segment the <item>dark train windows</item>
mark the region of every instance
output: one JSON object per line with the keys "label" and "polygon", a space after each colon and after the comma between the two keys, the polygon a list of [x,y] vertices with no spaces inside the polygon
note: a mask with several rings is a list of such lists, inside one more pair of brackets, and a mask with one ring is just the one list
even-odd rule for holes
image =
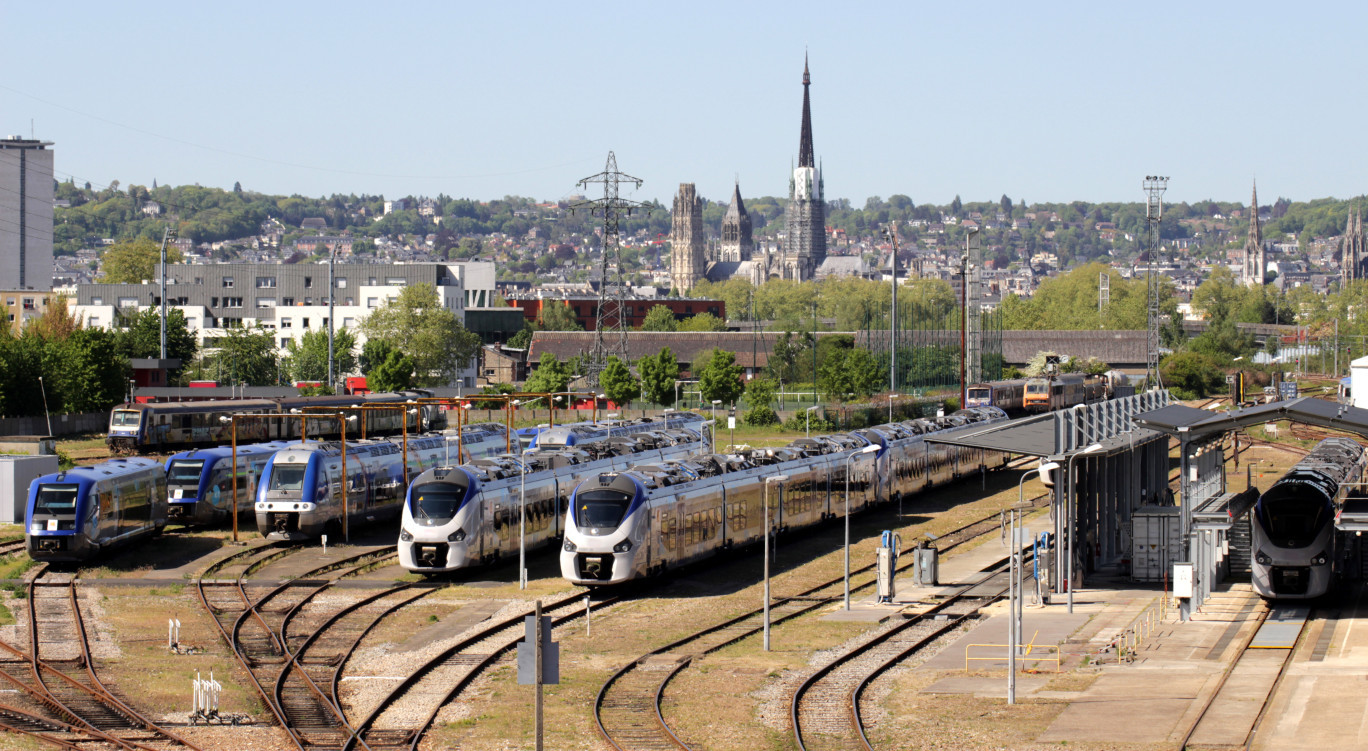
{"label": "dark train windows", "polygon": [[45,483],[40,486],[35,499],[34,513],[62,515],[75,513],[79,488],[78,484],[59,484]]}

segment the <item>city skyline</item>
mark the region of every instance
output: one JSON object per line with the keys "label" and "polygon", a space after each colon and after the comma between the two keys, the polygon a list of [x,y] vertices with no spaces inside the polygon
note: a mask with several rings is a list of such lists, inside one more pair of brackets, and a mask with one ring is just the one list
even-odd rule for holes
{"label": "city skyline", "polygon": [[615,150],[622,170],[646,181],[631,198],[668,203],[681,181],[695,183],[701,196],[724,202],[738,179],[743,196],[785,196],[795,153],[803,55],[810,56],[814,132],[829,201],[905,194],[919,204],[963,201],[1141,201],[1144,174],[1170,175],[1170,201],[1244,201],[1253,178],[1264,188],[1265,201],[1357,196],[1368,159],[1351,147],[1365,106],[1354,97],[1357,39],[1368,9],[1350,4],[1314,4],[1290,18],[1282,6],[1259,2],[1205,5],[991,7],[971,13],[948,7],[873,6],[840,16],[817,4],[735,8],[705,3],[689,14],[615,4],[594,15],[548,4],[514,16],[495,7],[415,6],[388,13],[360,5],[248,6],[229,14],[211,8],[143,4],[136,11],[90,4],[76,13],[32,5],[8,9],[3,55],[12,68],[44,73],[0,83],[0,132],[56,142],[56,177],[101,185],[199,184],[280,194],[448,195],[486,200],[513,194],[548,201],[565,198]]}

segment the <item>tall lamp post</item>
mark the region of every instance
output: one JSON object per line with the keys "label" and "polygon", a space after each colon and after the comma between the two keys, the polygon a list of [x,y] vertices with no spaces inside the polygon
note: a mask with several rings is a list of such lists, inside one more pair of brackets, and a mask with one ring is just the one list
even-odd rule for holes
{"label": "tall lamp post", "polygon": [[812,412],[819,408],[819,405],[815,405],[805,409],[806,437],[810,439],[810,418]]}
{"label": "tall lamp post", "polygon": [[[778,475],[766,478],[764,494],[765,515],[764,530],[764,547],[763,551],[764,563],[763,569],[764,587],[764,624],[763,643],[764,651],[770,651],[770,603],[771,599],[770,584],[770,515],[769,496],[769,489],[772,484],[785,482],[790,478],[786,475]],[[782,500],[782,485],[780,491]]]}
{"label": "tall lamp post", "polygon": [[844,553],[844,607],[845,611],[850,611],[850,503],[851,463],[858,456],[876,453],[881,447],[877,444],[871,444],[848,455],[846,462],[844,526],[845,530]]}
{"label": "tall lamp post", "polygon": [[962,257],[961,272],[961,312],[960,343],[961,347],[960,360],[960,390],[959,405],[962,410],[965,406],[967,385],[966,378],[967,351],[966,346],[967,316],[967,297],[968,275],[971,250],[978,228],[969,228],[966,238],[965,252]]}
{"label": "tall lamp post", "polygon": [[1015,704],[1016,674],[1016,659],[1021,637],[1021,608],[1024,597],[1021,588],[1022,577],[1019,545],[1016,530],[1020,524],[1021,515],[1027,507],[1024,502],[1023,489],[1025,480],[1037,472],[1044,483],[1049,481],[1048,473],[1058,468],[1059,464],[1053,461],[1041,463],[1038,468],[1023,473],[1018,485],[1018,505],[1009,510],[1012,522],[1009,532],[1009,647],[1008,704]]}
{"label": "tall lamp post", "polygon": [[335,392],[335,381],[334,366],[335,362],[334,351],[334,308],[335,286],[334,270],[337,245],[335,242],[330,253],[329,270],[328,321],[328,388]]}
{"label": "tall lamp post", "polygon": [[520,530],[519,553],[519,588],[525,590],[527,586],[527,572],[525,562],[525,555],[526,551],[525,544],[526,519],[525,486],[526,475],[528,472],[527,455],[537,449],[534,447],[521,450],[520,457],[521,472],[520,477]]}
{"label": "tall lamp post", "polygon": [[716,432],[717,428],[716,417],[716,409],[718,405],[722,403],[718,398],[711,401],[712,440],[711,451],[716,452]]}
{"label": "tall lamp post", "polygon": [[1075,539],[1076,527],[1074,518],[1076,511],[1075,484],[1072,472],[1073,461],[1080,455],[1090,454],[1100,450],[1104,447],[1099,443],[1095,443],[1070,456],[1066,462],[1067,494],[1067,504],[1065,516],[1065,523],[1067,527],[1066,541],[1066,570],[1068,579],[1067,594],[1067,612],[1073,614],[1074,566],[1074,560],[1076,549],[1076,543]]}

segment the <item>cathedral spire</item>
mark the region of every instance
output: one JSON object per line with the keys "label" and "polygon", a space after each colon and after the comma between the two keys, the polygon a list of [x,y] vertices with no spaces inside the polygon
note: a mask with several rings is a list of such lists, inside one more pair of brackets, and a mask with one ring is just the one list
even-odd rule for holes
{"label": "cathedral spire", "polygon": [[1257,185],[1255,181],[1253,188],[1251,203],[1251,220],[1249,232],[1249,244],[1256,247],[1262,247],[1262,239],[1261,228],[1259,218],[1259,207],[1257,199]]}
{"label": "cathedral spire", "polygon": [[799,167],[815,167],[814,151],[813,146],[809,95],[810,77],[807,56],[805,52],[803,80],[803,102],[799,156]]}
{"label": "cathedral spire", "polygon": [[1249,209],[1250,215],[1249,231],[1244,250],[1244,281],[1247,286],[1262,286],[1266,277],[1267,267],[1259,217],[1259,206],[1257,198],[1257,186],[1256,181],[1253,186],[1251,202]]}

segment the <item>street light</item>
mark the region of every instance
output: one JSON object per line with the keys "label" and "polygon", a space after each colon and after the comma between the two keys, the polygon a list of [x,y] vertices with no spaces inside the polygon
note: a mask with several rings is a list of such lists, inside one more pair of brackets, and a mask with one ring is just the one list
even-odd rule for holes
{"label": "street light", "polygon": [[[765,515],[764,530],[764,548],[763,552],[764,560],[763,572],[764,582],[764,634],[763,641],[764,651],[770,651],[770,576],[769,569],[770,547],[769,543],[770,535],[770,525],[769,488],[772,483],[784,483],[790,478],[786,475],[779,475],[766,478],[764,494]],[[780,491],[782,500],[782,486]]]}
{"label": "street light", "polygon": [[525,534],[526,524],[525,482],[528,469],[526,457],[529,452],[536,451],[535,447],[521,450],[520,459],[521,470],[520,477],[520,531],[519,554],[519,588],[525,590],[527,586],[527,572],[525,564]]}
{"label": "street light", "polygon": [[810,416],[813,411],[819,408],[819,405],[815,405],[805,409],[806,433],[806,437],[810,439]]}
{"label": "street light", "polygon": [[1023,473],[1018,485],[1018,506],[1009,510],[1011,522],[1009,536],[1009,641],[1008,704],[1015,704],[1015,693],[1016,659],[1021,637],[1021,611],[1024,594],[1021,590],[1021,563],[1019,559],[1020,551],[1016,530],[1020,523],[1020,516],[1025,506],[1023,495],[1024,481],[1034,473],[1038,473],[1043,482],[1049,483],[1048,473],[1060,467],[1057,462],[1042,462],[1038,468]]}
{"label": "street light", "polygon": [[1073,608],[1075,538],[1076,526],[1074,522],[1075,508],[1075,484],[1072,474],[1072,462],[1077,456],[1093,453],[1104,448],[1100,443],[1095,443],[1070,456],[1066,462],[1067,492],[1067,504],[1065,516],[1065,523],[1067,527],[1066,546],[1067,558],[1066,562],[1068,579],[1067,594],[1067,612],[1073,614]]}
{"label": "street light", "polygon": [[669,421],[671,414],[676,409],[667,407],[663,411],[663,417],[665,421],[665,427],[668,431],[669,427]]}
{"label": "street light", "polygon": [[711,451],[716,452],[716,406],[722,403],[720,399],[711,400],[712,441]]}
{"label": "street light", "polygon": [[845,530],[844,555],[844,607],[845,611],[850,611],[850,501],[851,463],[856,456],[871,454],[880,450],[880,444],[871,444],[848,455],[846,462],[845,503],[845,518],[844,522]]}
{"label": "street light", "polygon": [[606,400],[607,396],[606,393],[600,393],[596,395],[596,399],[593,412],[593,423],[596,427],[597,423],[597,418],[598,400]]}

